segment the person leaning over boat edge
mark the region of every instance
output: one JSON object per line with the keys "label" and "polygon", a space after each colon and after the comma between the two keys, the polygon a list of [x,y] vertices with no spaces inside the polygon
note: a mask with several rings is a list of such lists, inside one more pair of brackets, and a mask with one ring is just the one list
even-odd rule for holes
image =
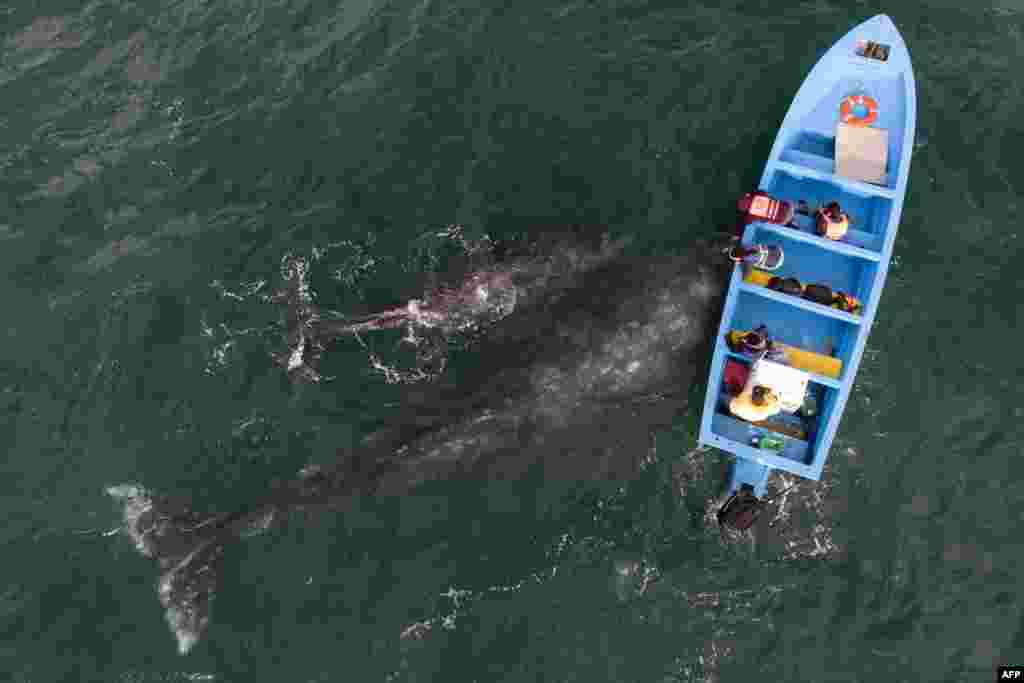
{"label": "person leaning over boat edge", "polygon": [[734,238],[731,245],[723,252],[733,261],[739,263],[741,262],[766,271],[774,271],[780,268],[784,261],[784,253],[781,247],[774,245],[756,244],[751,247],[743,247],[738,238]]}

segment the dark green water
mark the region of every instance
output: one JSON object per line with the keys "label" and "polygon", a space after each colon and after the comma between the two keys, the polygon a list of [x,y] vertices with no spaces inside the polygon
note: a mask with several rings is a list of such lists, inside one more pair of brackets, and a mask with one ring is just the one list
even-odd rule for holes
{"label": "dark green water", "polygon": [[[1024,620],[1021,615],[1022,363],[1011,335],[1021,326],[1019,194],[1024,190],[1024,10],[1019,0],[993,2],[606,3],[266,2],[98,2],[18,2],[0,7],[0,269],[5,318],[0,353],[3,518],[0,559],[0,679],[16,681],[704,681],[717,647],[732,651],[718,664],[722,681],[987,681],[994,662],[1024,663]],[[318,253],[312,284],[322,306],[338,310],[385,303],[440,263],[445,247],[431,235],[452,222],[500,237],[533,222],[604,222],[643,252],[676,252],[731,219],[735,196],[755,184],[786,106],[815,59],[849,27],[883,10],[894,18],[913,55],[924,144],[916,154],[890,280],[833,454],[828,494],[836,553],[795,560],[725,546],[703,520],[703,500],[721,481],[715,456],[704,484],[680,500],[670,473],[694,446],[698,411],[659,440],[656,465],[622,491],[575,492],[513,484],[438,486],[410,499],[365,501],[350,515],[248,541],[230,554],[209,637],[185,658],[177,655],[154,592],[155,570],[119,533],[120,511],[104,487],[127,482],[189,496],[208,509],[231,509],[310,461],[327,461],[379,425],[402,391],[372,372],[358,347],[341,347],[324,367],[334,383],[293,388],[267,355],[281,348],[280,312],[260,298],[277,284],[282,255]],[[617,578],[613,564],[638,557],[661,577],[643,596]],[[402,629],[418,621],[432,625],[426,639],[399,639]]]}

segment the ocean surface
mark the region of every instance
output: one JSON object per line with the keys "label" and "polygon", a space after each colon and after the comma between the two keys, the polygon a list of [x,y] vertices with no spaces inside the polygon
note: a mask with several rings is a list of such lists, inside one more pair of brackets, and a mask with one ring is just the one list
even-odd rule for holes
{"label": "ocean surface", "polygon": [[[1024,439],[1021,353],[1024,160],[1024,5],[1020,0],[861,2],[435,2],[431,0],[55,2],[22,0],[0,4],[0,252],[0,680],[21,682],[632,681],[989,681],[996,663],[1023,664]],[[737,196],[755,186],[786,106],[817,57],[853,25],[881,11],[891,15],[910,47],[919,90],[918,144],[889,280],[824,483],[812,494],[803,543],[778,549],[725,542],[704,512],[723,484],[725,458],[695,449],[700,400],[674,430],[658,435],[654,461],[635,482],[587,490],[512,483],[439,483],[417,496],[361,501],[353,512],[247,540],[229,554],[209,634],[189,655],[180,656],[155,594],[156,569],[121,532],[121,507],[105,490],[124,483],[192,499],[197,509],[232,510],[264,492],[268,482],[358,443],[388,416],[406,386],[388,383],[358,344],[340,344],[325,357],[326,383],[294,386],[269,356],[284,347],[283,312],[269,301],[288,253],[311,259],[311,290],[325,309],[341,312],[399,302],[452,251],[439,232],[457,223],[471,236],[507,236],[532,223],[603,223],[640,253],[684,253],[693,241],[729,226]]]}

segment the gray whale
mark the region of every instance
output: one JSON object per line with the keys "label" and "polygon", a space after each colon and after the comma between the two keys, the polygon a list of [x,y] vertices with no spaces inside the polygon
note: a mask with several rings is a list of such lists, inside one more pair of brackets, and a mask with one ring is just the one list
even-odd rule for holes
{"label": "gray whale", "polygon": [[384,427],[355,449],[341,451],[332,466],[305,468],[295,480],[275,483],[264,497],[242,510],[221,514],[194,512],[185,501],[152,494],[137,485],[112,486],[107,492],[123,501],[125,530],[141,553],[157,561],[161,572],[157,591],[181,653],[187,653],[206,633],[224,551],[249,534],[282,526],[293,518],[342,511],[359,495],[404,495],[426,481],[453,478],[511,479],[540,472],[546,478],[573,480],[630,479],[652,446],[653,432],[668,427],[686,409],[690,384],[704,376],[718,323],[729,266],[710,245],[699,245],[682,256],[596,258],[607,239],[582,245],[555,240],[548,243],[562,258],[533,258],[535,279],[529,280],[529,268],[519,272],[523,294],[514,311],[486,329],[474,353],[479,362],[469,374],[408,389],[400,407]]}

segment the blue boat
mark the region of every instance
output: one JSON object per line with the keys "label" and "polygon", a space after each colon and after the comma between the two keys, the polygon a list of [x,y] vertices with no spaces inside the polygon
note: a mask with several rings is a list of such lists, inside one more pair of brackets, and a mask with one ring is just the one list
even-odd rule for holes
{"label": "blue boat", "polygon": [[[819,481],[853,385],[886,278],[906,190],[915,135],[916,88],[908,50],[890,17],[880,14],[852,29],[822,56],[805,79],[785,115],[754,197],[747,196],[747,205],[758,204],[758,211],[741,206],[742,246],[762,245],[783,259],[775,271],[738,261],[732,274],[710,370],[699,438],[700,443],[735,455],[728,491],[764,496],[769,473],[774,469]],[[732,412],[737,391],[755,381],[768,384],[786,408],[773,416],[753,423]],[[836,214],[818,215],[830,202],[838,202],[846,231],[837,239],[828,226]],[[743,335],[761,327],[773,350],[766,357],[756,338]],[[847,298],[822,299],[820,286],[810,299],[808,284],[826,285],[825,292],[849,294]],[[797,289],[780,286],[788,277],[798,281]]]}

